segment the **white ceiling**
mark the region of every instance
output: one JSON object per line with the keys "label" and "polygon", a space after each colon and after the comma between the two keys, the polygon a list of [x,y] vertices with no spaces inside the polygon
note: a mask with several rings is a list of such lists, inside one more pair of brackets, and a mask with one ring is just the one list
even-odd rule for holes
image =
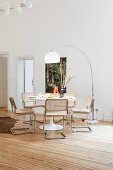
{"label": "white ceiling", "polygon": [[[45,4],[49,5],[48,4],[60,3],[69,1],[71,0],[31,0],[32,3],[35,4],[45,5]],[[14,3],[20,1],[18,0],[0,0],[0,3],[2,3],[6,1],[6,2],[9,1],[7,2]]]}
{"label": "white ceiling", "polygon": [[[69,0],[30,0],[34,3],[43,3],[43,4],[47,3],[45,4],[50,3],[58,3],[64,1],[64,2],[67,1],[71,1]],[[18,0],[0,0],[0,3],[3,2],[7,1],[12,3],[20,1]]]}
{"label": "white ceiling", "polygon": [[[33,7],[38,7],[45,6],[58,4],[72,1],[78,1],[76,0],[31,0],[32,4],[33,2]],[[3,3],[3,2],[7,1],[11,3],[12,4],[19,1],[20,0],[0,0],[0,7]]]}

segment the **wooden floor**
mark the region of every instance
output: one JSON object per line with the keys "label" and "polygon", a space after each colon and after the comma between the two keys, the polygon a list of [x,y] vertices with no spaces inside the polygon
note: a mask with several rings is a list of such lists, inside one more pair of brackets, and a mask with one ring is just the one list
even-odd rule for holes
{"label": "wooden floor", "polygon": [[[113,123],[102,122],[97,125],[91,125],[93,132],[91,133],[82,133],[84,132],[76,133],[72,133],[68,125],[66,125],[66,133],[67,137],[66,139],[52,140],[45,140],[43,132],[38,128],[41,124],[37,123],[37,127],[36,134],[17,135],[15,136],[9,133],[7,129],[9,125],[7,122],[9,117],[9,122],[14,122],[14,119],[10,119],[9,115],[10,117],[13,113],[2,110],[0,114],[2,124],[3,126],[3,121],[7,125],[3,128],[7,130],[5,132],[1,131],[0,136],[0,146],[1,166],[3,170],[18,170],[22,169],[27,170],[83,170],[113,170]],[[5,118],[3,117],[7,117],[7,121]],[[55,135],[57,134],[52,134]]]}

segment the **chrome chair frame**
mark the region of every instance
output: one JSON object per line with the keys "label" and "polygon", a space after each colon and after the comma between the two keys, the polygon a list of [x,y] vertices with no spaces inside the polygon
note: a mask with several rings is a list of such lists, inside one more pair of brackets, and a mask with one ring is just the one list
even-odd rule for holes
{"label": "chrome chair frame", "polygon": [[[75,108],[75,112],[73,109],[71,116],[71,131],[75,133],[76,132],[90,132],[93,130],[88,126],[74,126],[73,123],[74,122],[73,119],[73,115],[77,113],[82,114],[90,114],[92,112],[93,98],[92,96],[88,96],[86,104],[86,107],[87,111],[81,110],[76,110]],[[78,129],[83,129],[81,128],[85,129],[85,128],[89,130],[87,131],[81,130],[77,130]],[[75,130],[72,129],[77,129]]]}
{"label": "chrome chair frame", "polygon": [[[22,95],[22,101],[25,109],[32,109],[33,110],[35,108],[45,108],[45,105],[38,105],[36,104],[36,100],[29,99],[29,97],[33,95],[34,96],[36,95],[33,93],[22,93],[21,97]],[[30,115],[30,120],[26,121],[24,121],[24,123],[28,123],[32,125],[32,120],[33,122],[32,115]],[[25,103],[28,103],[31,102],[35,104],[31,105],[25,106]],[[37,122],[42,123],[44,122],[42,121],[36,120]],[[26,97],[27,94],[27,99]]]}
{"label": "chrome chair frame", "polygon": [[[68,123],[70,126],[71,122],[71,114],[72,110],[75,106],[76,103],[76,99],[71,100],[73,101],[68,101],[68,111],[67,118],[65,118],[63,119],[67,121],[67,125]],[[72,93],[66,93],[65,96],[70,96],[74,97],[76,96]],[[54,122],[57,123],[61,121],[63,120],[61,119],[57,121]],[[71,104],[73,105],[70,105]]]}
{"label": "chrome chair frame", "polygon": [[[65,111],[66,111],[68,115],[68,100],[66,99],[46,99],[45,104],[45,113],[43,119],[43,130],[45,134],[45,138],[48,139],[65,139],[66,137],[65,133],[64,132],[64,127],[65,125],[64,120],[65,120],[64,117],[66,116],[59,114],[61,115],[57,115],[51,114],[52,115],[47,115],[47,112],[53,112],[62,111],[60,112]],[[45,131],[48,131],[44,129],[46,118],[47,117],[56,117],[57,116],[61,116],[64,118],[59,121],[63,120],[63,124],[61,125],[63,125],[63,129],[60,131],[62,131],[61,134],[63,137],[57,137],[59,138],[53,137],[48,137],[48,133]],[[55,109],[57,110],[50,110],[52,109],[48,110],[47,107],[48,100],[49,101],[55,101],[53,100],[58,101],[60,100],[61,102],[61,100],[64,101],[62,100],[66,101],[66,105],[64,111],[63,109],[61,110],[57,109],[59,110]]]}
{"label": "chrome chair frame", "polygon": [[30,110],[26,109],[17,109],[17,106],[16,105],[13,97],[11,97],[9,98],[11,105],[12,111],[15,115],[19,116],[26,115],[33,115],[34,117],[34,119],[33,130],[25,131],[21,132],[17,132],[16,134],[15,130],[26,130],[31,128],[33,126],[29,124],[29,127],[21,128],[11,128],[11,133],[15,135],[23,134],[30,133],[34,133],[36,130],[36,116],[34,111],[29,109]]}

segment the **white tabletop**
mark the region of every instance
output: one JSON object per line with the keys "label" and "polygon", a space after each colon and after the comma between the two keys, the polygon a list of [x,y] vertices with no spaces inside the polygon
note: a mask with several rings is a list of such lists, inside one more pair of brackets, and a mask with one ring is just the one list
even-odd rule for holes
{"label": "white tabletop", "polygon": [[45,101],[47,99],[66,99],[71,100],[75,100],[77,99],[73,96],[65,96],[61,98],[58,96],[54,96],[50,97],[42,96],[41,97],[37,96],[30,96],[30,99],[33,100],[38,100]]}

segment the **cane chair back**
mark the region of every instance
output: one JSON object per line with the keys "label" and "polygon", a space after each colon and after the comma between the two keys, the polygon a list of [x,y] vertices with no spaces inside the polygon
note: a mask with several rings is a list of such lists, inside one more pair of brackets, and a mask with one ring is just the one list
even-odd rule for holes
{"label": "cane chair back", "polygon": [[14,113],[16,114],[16,111],[17,107],[13,97],[10,97],[9,99],[11,104],[11,108]]}
{"label": "cane chair back", "polygon": [[45,105],[46,112],[56,112],[63,111],[67,111],[68,107],[68,100],[66,99],[47,99]]}
{"label": "cane chair back", "polygon": [[86,103],[86,107],[87,109],[91,109],[93,102],[93,96],[88,96]]}
{"label": "cane chair back", "polygon": [[22,93],[22,100],[24,103],[33,102],[35,101],[31,99],[30,96],[35,96],[35,94],[31,92],[29,93]]}

